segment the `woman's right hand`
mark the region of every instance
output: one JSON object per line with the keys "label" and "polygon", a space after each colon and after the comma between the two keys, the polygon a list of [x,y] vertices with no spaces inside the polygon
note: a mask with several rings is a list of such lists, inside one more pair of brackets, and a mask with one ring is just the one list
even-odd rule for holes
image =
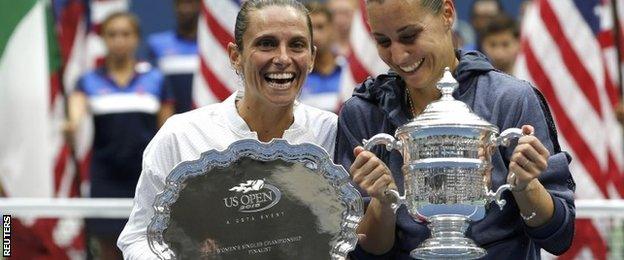
{"label": "woman's right hand", "polygon": [[74,144],[76,133],[81,124],[83,118],[88,111],[87,102],[88,102],[86,94],[81,91],[75,91],[69,96],[68,103],[68,112],[67,119],[64,123],[62,127],[63,134],[68,142],[73,146]]}
{"label": "woman's right hand", "polygon": [[391,189],[397,189],[395,184],[391,176],[391,172],[384,162],[373,153],[365,150],[362,146],[357,146],[354,150],[354,156],[356,157],[349,170],[353,181],[364,191],[370,196],[378,200],[383,204],[387,205],[395,201],[391,195],[386,194],[386,190]]}
{"label": "woman's right hand", "polygon": [[66,141],[73,145],[74,144],[75,136],[78,126],[75,122],[68,120],[63,123],[62,130],[65,137]]}

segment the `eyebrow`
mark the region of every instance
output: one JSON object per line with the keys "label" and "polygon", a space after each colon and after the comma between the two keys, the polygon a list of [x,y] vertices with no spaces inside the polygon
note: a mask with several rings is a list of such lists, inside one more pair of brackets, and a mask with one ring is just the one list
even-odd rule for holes
{"label": "eyebrow", "polygon": [[404,31],[412,28],[418,29],[423,26],[421,26],[414,24],[411,24],[407,25],[397,30],[397,33],[400,33]]}
{"label": "eyebrow", "polygon": [[[409,29],[413,29],[411,28],[417,29],[417,30],[422,28],[422,26],[415,24],[411,24],[404,26],[398,29],[396,32],[400,34],[401,33]],[[381,37],[385,37],[385,35],[377,32],[373,32],[371,33],[375,36]]]}
{"label": "eyebrow", "polygon": [[[272,37],[277,38],[276,34],[273,33],[275,32],[259,32],[253,37],[255,38],[259,38]],[[292,37],[293,38],[301,37],[302,38],[307,38],[308,35],[304,34],[293,34]]]}
{"label": "eyebrow", "polygon": [[298,40],[302,40],[306,41],[309,39],[305,36],[301,35],[296,35],[294,36],[290,39]]}
{"label": "eyebrow", "polygon": [[372,32],[373,36],[378,37],[387,37],[385,35],[380,33],[374,32]]}

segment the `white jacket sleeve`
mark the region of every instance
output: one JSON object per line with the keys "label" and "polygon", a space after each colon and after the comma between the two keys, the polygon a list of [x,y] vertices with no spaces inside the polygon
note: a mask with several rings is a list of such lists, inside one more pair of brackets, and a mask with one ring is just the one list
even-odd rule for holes
{"label": "white jacket sleeve", "polygon": [[134,206],[128,221],[117,242],[118,247],[122,250],[124,259],[156,259],[157,257],[149,247],[146,234],[147,228],[154,213],[153,204],[156,195],[164,189],[164,182],[154,175],[152,170],[145,166],[138,183],[134,200]]}
{"label": "white jacket sleeve", "polygon": [[175,144],[174,135],[166,132],[167,124],[165,124],[147,147],[143,156],[143,169],[139,178],[135,194],[133,208],[127,224],[118,238],[117,245],[123,253],[124,259],[157,259],[157,256],[150,249],[147,238],[147,228],[154,214],[153,204],[156,196],[164,190],[166,177],[180,159],[179,153]]}

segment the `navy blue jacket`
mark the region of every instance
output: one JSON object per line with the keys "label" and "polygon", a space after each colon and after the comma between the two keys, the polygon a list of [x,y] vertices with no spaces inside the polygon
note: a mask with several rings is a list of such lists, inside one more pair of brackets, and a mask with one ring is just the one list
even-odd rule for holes
{"label": "navy blue jacket", "polygon": [[[511,193],[506,191],[503,196],[508,202],[502,211],[493,204],[487,205],[485,219],[472,223],[466,235],[488,251],[486,259],[540,259],[540,248],[554,254],[561,254],[569,248],[574,234],[575,207],[573,195],[575,184],[568,167],[570,159],[568,154],[560,151],[556,133],[550,112],[540,92],[534,88],[526,81],[522,81],[494,69],[482,53],[474,51],[470,52],[456,51],[460,62],[454,74],[459,83],[459,87],[453,94],[455,98],[468,104],[477,115],[504,130],[508,128],[532,125],[535,129],[535,136],[541,140],[551,154],[546,172],[541,175],[539,180],[552,196],[555,208],[553,218],[541,227],[533,228],[526,226],[519,214],[519,210]],[[348,169],[354,159],[353,148],[361,143],[363,139],[367,139],[378,133],[394,134],[397,128],[410,120],[404,92],[405,83],[397,74],[390,72],[374,79],[370,78],[355,90],[353,96],[344,105],[339,116],[335,157],[335,161]],[[413,220],[403,205],[397,212],[396,236],[393,250],[382,256],[374,256],[357,247],[352,257],[358,259],[411,259],[408,253],[431,235],[426,226]],[[492,190],[506,183],[509,160],[514,148],[499,147],[493,154]],[[389,152],[377,145],[372,151],[390,167],[400,192],[403,193],[403,175],[400,170],[404,160],[398,151]]]}

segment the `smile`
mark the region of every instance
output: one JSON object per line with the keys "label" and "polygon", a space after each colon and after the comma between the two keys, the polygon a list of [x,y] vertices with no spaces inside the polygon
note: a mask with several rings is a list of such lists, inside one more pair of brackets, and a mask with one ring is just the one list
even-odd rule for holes
{"label": "smile", "polygon": [[295,79],[296,77],[295,73],[283,72],[281,73],[267,73],[264,75],[264,79],[268,82],[270,87],[278,89],[287,89]]}
{"label": "smile", "polygon": [[424,57],[417,62],[411,65],[407,66],[399,66],[399,67],[402,71],[406,73],[410,73],[416,71],[420,66],[423,63],[424,59]]}

